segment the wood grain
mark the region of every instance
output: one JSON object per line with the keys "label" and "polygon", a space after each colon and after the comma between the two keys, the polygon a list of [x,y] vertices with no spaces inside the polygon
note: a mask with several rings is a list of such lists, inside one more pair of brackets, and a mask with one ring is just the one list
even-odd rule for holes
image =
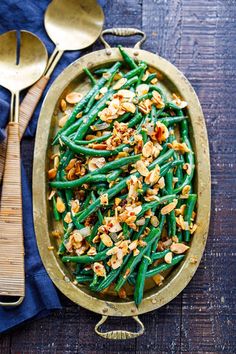
{"label": "wood grain", "polygon": [[[63,297],[64,309],[51,315],[47,318],[35,321],[5,335],[0,340],[0,353],[77,353],[81,354],[110,353],[154,354],[163,353],[225,353],[232,354],[236,352],[236,286],[236,220],[235,216],[236,204],[236,143],[236,117],[235,91],[236,47],[235,43],[236,33],[236,0],[219,0],[215,1],[205,0],[120,0],[118,1],[108,1],[105,8],[106,28],[118,26],[133,26],[145,30],[149,37],[143,48],[162,55],[176,65],[187,76],[197,92],[204,110],[210,142],[212,170],[212,213],[210,233],[205,254],[195,276],[183,293],[166,306],[157,311],[140,316],[146,327],[146,333],[139,339],[126,342],[107,342],[93,333],[94,326],[100,317],[71,303]],[[25,141],[23,145],[23,162],[30,177],[33,142]],[[120,42],[131,47],[135,41],[131,36],[127,41],[121,38]],[[119,42],[111,37],[109,41],[115,45]],[[94,44],[94,50],[102,47],[98,44]],[[127,325],[132,328],[132,320]]]}

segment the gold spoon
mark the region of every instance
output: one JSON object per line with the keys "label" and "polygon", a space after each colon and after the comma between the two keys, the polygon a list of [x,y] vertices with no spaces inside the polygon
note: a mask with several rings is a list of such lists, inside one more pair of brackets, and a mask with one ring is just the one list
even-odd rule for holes
{"label": "gold spoon", "polygon": [[30,32],[24,31],[20,31],[19,45],[17,46],[17,31],[10,31],[0,36],[0,85],[11,91],[11,98],[10,121],[8,125],[8,134],[5,167],[3,181],[0,214],[0,295],[7,296],[15,296],[20,297],[17,301],[11,302],[0,301],[0,305],[18,305],[23,299],[25,290],[24,269],[24,256],[23,233],[22,210],[21,179],[20,154],[19,119],[19,92],[28,87],[38,80],[44,72],[47,61],[47,52],[43,43],[34,35]]}
{"label": "gold spoon", "polygon": [[104,23],[104,16],[102,8],[99,5],[96,0],[53,0],[49,5],[46,11],[44,23],[47,32],[52,41],[54,42],[56,47],[51,55],[46,69],[44,75],[35,85],[31,87],[21,104],[20,109],[20,133],[23,134],[35,109],[51,75],[58,62],[65,51],[80,50],[89,46],[96,41],[100,34]]}

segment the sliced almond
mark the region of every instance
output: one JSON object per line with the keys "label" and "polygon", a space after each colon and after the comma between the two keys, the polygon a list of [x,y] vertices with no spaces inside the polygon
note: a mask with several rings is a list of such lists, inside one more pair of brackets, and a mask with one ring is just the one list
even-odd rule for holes
{"label": "sliced almond", "polygon": [[58,122],[58,126],[62,128],[66,123],[68,119],[68,115],[65,115],[61,117]]}
{"label": "sliced almond", "polygon": [[160,109],[164,107],[165,105],[159,92],[154,90],[152,93],[153,97],[152,99],[158,109]]}
{"label": "sliced almond", "polygon": [[94,171],[99,168],[100,168],[106,164],[106,161],[104,157],[95,157],[91,158],[88,162],[88,165],[89,171]]}
{"label": "sliced almond", "polygon": [[57,173],[57,169],[53,168],[54,169],[50,169],[48,172],[48,178],[51,180],[55,178]]}
{"label": "sliced almond", "polygon": [[135,241],[132,241],[128,247],[130,251],[131,250],[132,251],[138,247],[138,240],[133,240]]}
{"label": "sliced almond", "polygon": [[164,259],[166,263],[171,264],[172,262],[173,255],[172,252],[168,252],[164,257]]}
{"label": "sliced almond", "polygon": [[162,283],[164,279],[164,277],[162,275],[158,274],[152,277],[152,278],[157,285],[160,286]]}
{"label": "sliced almond", "polygon": [[60,213],[63,213],[65,211],[66,207],[62,199],[63,198],[57,197],[56,204],[57,211]]}
{"label": "sliced almond", "polygon": [[147,158],[151,156],[152,156],[153,150],[154,147],[152,142],[150,141],[148,141],[148,143],[147,141],[143,147],[142,151],[142,155]]}
{"label": "sliced almond", "polygon": [[175,253],[176,254],[181,254],[185,252],[189,249],[189,246],[186,245],[182,243],[173,243],[170,247],[171,252]]}
{"label": "sliced almond", "polygon": [[185,163],[183,166],[183,168],[189,176],[191,173],[191,165],[189,163]]}
{"label": "sliced almond", "polygon": [[103,193],[100,197],[100,201],[101,205],[108,205],[108,201],[109,203],[108,199],[108,195],[106,192],[104,195]]}
{"label": "sliced almond", "polygon": [[66,102],[63,98],[60,103],[60,107],[63,113],[66,109],[67,107],[67,106]]}
{"label": "sliced almond", "polygon": [[138,160],[140,161],[137,161],[135,166],[138,172],[143,176],[147,176],[149,173],[149,171],[146,166],[142,160]]}
{"label": "sliced almond", "polygon": [[182,101],[174,92],[173,95],[172,95],[174,99],[171,101],[180,108],[182,109],[186,107],[188,105],[186,101]]}
{"label": "sliced almond", "polygon": [[55,190],[51,190],[51,191],[48,197],[48,200],[51,200],[56,193],[56,191]]}
{"label": "sliced almond", "polygon": [[94,273],[98,275],[98,276],[105,277],[106,275],[106,271],[104,265],[98,262],[95,262],[93,265],[93,269]]}
{"label": "sliced almond", "polygon": [[190,234],[192,234],[196,231],[197,227],[197,224],[194,224],[190,229]]}
{"label": "sliced almond", "polygon": [[63,235],[62,234],[59,230],[53,230],[51,234],[53,236],[51,237],[59,238]]}
{"label": "sliced almond", "polygon": [[174,210],[178,202],[177,198],[176,200],[175,198],[173,201],[165,206],[161,209],[161,214],[164,215],[168,214],[169,213],[173,210]]}
{"label": "sliced almond", "polygon": [[118,269],[121,265],[123,261],[119,259],[118,259],[116,255],[112,255],[111,260],[110,258],[110,262],[112,269]]}
{"label": "sliced almond", "polygon": [[105,86],[103,87],[98,91],[104,95],[106,92],[107,94],[108,88]]}
{"label": "sliced almond", "polygon": [[123,104],[122,102],[122,107],[126,112],[135,113],[136,108],[134,104],[130,102],[124,102]]}
{"label": "sliced almond", "polygon": [[142,96],[148,93],[149,91],[149,85],[145,84],[141,84],[137,86],[136,90],[137,96]]}
{"label": "sliced almond", "polygon": [[161,190],[162,189],[165,187],[165,181],[164,177],[161,177],[158,181],[158,186]]}
{"label": "sliced almond", "polygon": [[173,142],[168,144],[168,146],[176,151],[179,151],[183,154],[187,152],[190,152],[190,150],[185,142],[184,143],[180,143],[176,141],[178,140],[174,140]]}
{"label": "sliced almond", "polygon": [[78,212],[80,208],[80,203],[78,199],[74,200],[72,200],[71,203],[71,210],[73,214],[79,213]]}
{"label": "sliced almond", "polygon": [[68,224],[72,222],[71,213],[69,212],[68,211],[64,218],[64,221]]}
{"label": "sliced almond", "polygon": [[65,170],[68,171],[72,168],[73,168],[77,160],[75,157],[73,160],[72,158],[66,167]]}
{"label": "sliced almond", "polygon": [[66,101],[70,104],[76,104],[82,99],[83,95],[81,93],[77,92],[72,92],[66,95]]}
{"label": "sliced almond", "polygon": [[140,252],[137,248],[133,250],[133,256],[137,256]]}
{"label": "sliced almond", "polygon": [[79,112],[76,116],[77,119],[81,118],[83,114],[83,112]]}
{"label": "sliced almond", "polygon": [[187,185],[183,187],[182,192],[181,191],[182,196],[187,197],[188,197],[189,193],[191,189],[191,186],[189,185]]}
{"label": "sliced almond", "polygon": [[112,88],[115,90],[118,90],[128,81],[127,78],[120,78],[122,79],[118,80]]}
{"label": "sliced almond", "polygon": [[150,220],[152,226],[157,227],[159,225],[159,221],[157,217],[158,216],[153,215]]}
{"label": "sliced almond", "polygon": [[100,236],[101,240],[104,244],[106,247],[111,247],[113,246],[113,242],[111,238],[106,234],[105,233]]}

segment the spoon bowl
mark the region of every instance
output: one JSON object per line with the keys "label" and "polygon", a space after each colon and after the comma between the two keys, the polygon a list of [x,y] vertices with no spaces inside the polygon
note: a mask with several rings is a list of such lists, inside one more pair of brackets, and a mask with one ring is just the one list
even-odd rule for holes
{"label": "spoon bowl", "polygon": [[63,51],[68,50],[77,50],[85,48],[91,45],[99,37],[104,20],[104,15],[102,10],[96,0],[57,0],[53,0],[48,7],[45,14],[45,20],[44,22],[47,33],[58,49]]}

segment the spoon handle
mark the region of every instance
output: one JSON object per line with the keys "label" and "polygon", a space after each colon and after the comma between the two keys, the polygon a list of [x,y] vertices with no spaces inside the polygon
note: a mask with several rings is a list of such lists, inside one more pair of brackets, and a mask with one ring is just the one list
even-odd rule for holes
{"label": "spoon handle", "polygon": [[8,134],[5,165],[3,181],[0,214],[0,281],[0,295],[18,296],[23,297],[25,292],[24,265],[23,225],[22,218],[22,205],[21,182],[20,149],[19,125],[15,122],[10,122],[8,126]]}

